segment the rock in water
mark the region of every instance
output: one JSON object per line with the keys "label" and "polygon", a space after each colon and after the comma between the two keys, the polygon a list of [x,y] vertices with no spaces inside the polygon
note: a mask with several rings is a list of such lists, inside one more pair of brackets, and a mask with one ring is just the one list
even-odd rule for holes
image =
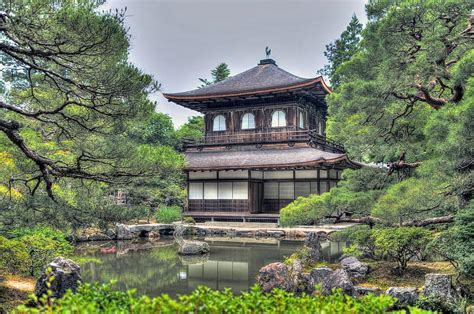
{"label": "rock in water", "polygon": [[440,298],[445,300],[453,297],[454,288],[453,290],[452,285],[451,275],[445,274],[441,274],[431,273],[425,275],[425,283],[424,287],[423,294],[428,297],[429,296],[437,298]]}
{"label": "rock in water", "polygon": [[352,256],[347,256],[343,258],[342,257],[341,264],[342,268],[348,272],[350,276],[355,278],[365,276],[368,272],[369,268],[367,264],[360,262],[356,257]]}
{"label": "rock in water", "polygon": [[117,240],[128,240],[133,239],[133,235],[128,226],[123,224],[117,224],[116,227],[116,236]]}
{"label": "rock in water", "polygon": [[[46,267],[44,272],[38,280],[35,289],[35,293],[38,297],[46,294],[48,290],[47,284],[49,281],[51,285],[49,289],[50,289],[52,293],[51,297],[58,298],[65,294],[67,290],[71,290],[75,292],[82,281],[80,274],[80,266],[71,260],[61,257],[57,257],[48,265]],[[55,278],[50,282],[52,275]]]}
{"label": "rock in water", "polygon": [[350,279],[349,274],[343,269],[337,269],[330,274],[323,282],[322,289],[322,294],[330,294],[333,289],[341,289],[344,294],[352,295],[354,286]]}
{"label": "rock in water", "polygon": [[310,250],[310,261],[313,263],[318,261],[321,260],[322,253],[320,252],[322,251],[320,242],[321,240],[320,235],[319,235],[315,232],[309,232],[306,237],[305,242],[305,246],[309,248]]}
{"label": "rock in water", "polygon": [[385,294],[393,297],[397,299],[395,306],[402,306],[413,305],[417,299],[418,298],[417,289],[415,288],[393,287],[391,287],[387,289]]}
{"label": "rock in water", "polygon": [[291,290],[291,285],[290,272],[287,266],[283,263],[279,262],[275,262],[262,267],[259,271],[257,278],[257,282],[264,292],[269,292],[273,289],[278,288],[287,291]]}
{"label": "rock in water", "polygon": [[209,253],[210,249],[208,243],[200,241],[195,241],[185,240],[180,243],[178,253],[182,255],[199,255]]}

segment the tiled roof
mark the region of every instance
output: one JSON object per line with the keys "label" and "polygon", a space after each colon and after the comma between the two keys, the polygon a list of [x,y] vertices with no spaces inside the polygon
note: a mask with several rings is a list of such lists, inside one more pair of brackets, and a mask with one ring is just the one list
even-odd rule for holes
{"label": "tiled roof", "polygon": [[322,163],[328,163],[347,162],[357,168],[358,165],[350,161],[345,154],[327,152],[310,147],[300,148],[282,148],[224,151],[212,151],[190,152],[185,153],[186,164],[185,170],[205,170],[228,169],[244,169],[275,168],[315,166]]}
{"label": "tiled roof", "polygon": [[294,75],[280,68],[271,60],[262,60],[258,65],[248,70],[217,83],[201,88],[179,93],[167,93],[163,94],[168,100],[184,100],[199,99],[217,97],[225,97],[254,94],[264,93],[289,89],[287,90],[302,88],[313,85],[319,82],[326,91],[330,93],[330,90],[323,81],[322,77],[310,78],[302,78]]}

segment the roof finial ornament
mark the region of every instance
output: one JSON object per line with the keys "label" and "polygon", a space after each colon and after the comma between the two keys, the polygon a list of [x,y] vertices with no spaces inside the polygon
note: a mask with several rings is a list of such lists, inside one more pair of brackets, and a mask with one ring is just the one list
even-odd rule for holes
{"label": "roof finial ornament", "polygon": [[269,60],[271,53],[271,48],[270,50],[268,46],[266,46],[265,51],[267,60],[268,58]]}

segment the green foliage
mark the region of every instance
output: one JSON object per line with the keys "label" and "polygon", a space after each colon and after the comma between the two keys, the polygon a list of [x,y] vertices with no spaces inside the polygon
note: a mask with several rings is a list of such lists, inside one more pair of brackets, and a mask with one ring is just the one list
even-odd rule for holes
{"label": "green foliage", "polygon": [[26,246],[20,241],[7,239],[7,238],[0,236],[0,273],[3,272],[13,273],[14,274],[23,273],[27,271],[27,266],[25,262],[29,260],[28,252]]}
{"label": "green foliage", "polygon": [[288,205],[280,211],[280,223],[284,226],[288,226],[308,224],[323,221],[328,216],[349,212],[355,217],[369,214],[371,208],[378,198],[392,181],[392,179],[387,177],[383,169],[366,167],[359,170],[345,169],[342,176],[343,180],[339,182],[337,187],[333,188],[328,192],[321,195],[311,195],[308,197],[300,197]]}
{"label": "green foliage", "polygon": [[[23,313],[68,313],[72,312],[79,313],[385,313],[394,302],[392,298],[384,295],[378,296],[370,295],[359,298],[353,298],[343,294],[339,291],[328,296],[316,295],[317,296],[297,295],[276,289],[269,293],[263,293],[256,285],[248,292],[244,292],[235,296],[230,289],[219,291],[204,287],[197,288],[192,294],[179,296],[176,300],[165,294],[152,299],[146,296],[136,297],[132,291],[125,292],[112,290],[110,285],[88,284],[83,284],[75,294],[68,292],[63,298],[37,308],[29,308],[22,306],[16,310]],[[420,309],[410,308],[413,313],[424,313]]]}
{"label": "green foliage", "polygon": [[423,228],[413,227],[397,227],[395,228],[389,228],[375,229],[372,234],[374,242],[376,254],[388,257],[393,260],[397,261],[399,270],[403,271],[406,269],[408,261],[416,257],[420,259],[424,256],[427,244],[431,236],[431,232]]}
{"label": "green foliage", "polygon": [[473,278],[474,276],[474,205],[472,201],[468,206],[457,213],[455,221],[455,226],[436,235],[432,242],[429,245],[429,249],[452,263],[461,274],[468,277]]}
{"label": "green foliage", "polygon": [[418,308],[427,310],[432,311],[438,313],[445,313],[462,314],[467,313],[466,309],[469,304],[468,300],[464,298],[457,297],[453,299],[444,300],[437,297],[429,297],[421,296],[416,300],[415,304]]}
{"label": "green foliage", "polygon": [[358,48],[362,30],[362,25],[357,18],[354,14],[351,20],[345,31],[341,35],[339,39],[327,45],[324,54],[328,60],[329,64],[327,64],[317,72],[328,77],[333,88],[339,86],[341,78],[337,70],[344,62],[349,61],[356,52]]}
{"label": "green foliage", "polygon": [[0,236],[0,254],[2,257],[2,262],[0,262],[0,267],[11,273],[26,274],[36,276],[42,271],[45,264],[55,257],[60,256],[66,256],[72,253],[73,247],[67,240],[65,234],[48,227],[37,227],[29,229],[27,228],[18,229],[11,232],[12,240]]}
{"label": "green foliage", "polygon": [[[181,203],[184,197],[183,180],[180,171],[185,159],[175,151],[176,140],[170,116],[155,112],[155,104],[147,98],[158,86],[151,76],[143,73],[128,61],[129,37],[124,21],[125,11],[106,11],[98,9],[103,1],[60,1],[50,0],[2,1],[1,19],[4,26],[0,29],[0,66],[2,73],[0,120],[0,230],[5,232],[18,227],[46,221],[55,228],[74,229],[92,226],[105,226],[139,216],[144,217],[142,208],[158,207],[160,203],[172,204]],[[118,189],[131,193],[131,207],[116,207],[109,197],[110,192]]]}
{"label": "green foliage", "polygon": [[343,249],[343,252],[346,254],[370,258],[377,259],[375,243],[373,235],[373,230],[366,226],[362,225],[360,226],[354,226],[331,234],[331,239],[334,241],[341,241],[348,242],[352,245]]}
{"label": "green foliage", "polygon": [[173,123],[171,117],[166,114],[158,112],[151,112],[146,118],[146,119],[139,124],[133,125],[131,126],[130,135],[133,140],[139,143],[144,144],[151,144],[166,145],[172,147],[176,146],[176,142]]}
{"label": "green foliage", "polygon": [[176,132],[176,136],[180,141],[189,140],[199,140],[203,139],[204,135],[204,118],[201,116],[193,116],[188,118],[188,122],[182,125]]}
{"label": "green foliage", "polygon": [[299,197],[294,201],[285,207],[280,210],[280,224],[285,227],[288,226],[311,224],[316,221],[316,219],[324,217],[327,214],[331,214],[327,210],[326,203],[329,193],[325,193],[321,195],[314,194],[307,197]]}
{"label": "green foliage", "polygon": [[170,223],[181,220],[182,216],[182,209],[178,206],[161,206],[157,211],[155,217],[157,222],[162,223]]}
{"label": "green foliage", "polygon": [[201,88],[222,81],[230,76],[230,69],[229,69],[227,64],[225,63],[221,63],[213,69],[211,71],[211,76],[212,78],[210,82],[208,79],[199,78],[202,84],[197,88]]}
{"label": "green foliage", "polygon": [[444,186],[435,185],[433,181],[422,179],[412,177],[392,185],[386,190],[385,194],[378,199],[372,208],[371,212],[372,216],[380,218],[385,222],[392,224],[402,223],[408,221],[418,220],[422,218],[427,218],[440,216],[456,204],[456,199],[450,198],[443,195],[444,190]]}

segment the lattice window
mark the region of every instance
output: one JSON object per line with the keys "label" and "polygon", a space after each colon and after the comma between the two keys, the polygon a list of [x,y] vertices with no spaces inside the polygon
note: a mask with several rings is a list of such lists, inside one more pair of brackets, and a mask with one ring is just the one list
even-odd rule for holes
{"label": "lattice window", "polygon": [[285,112],[281,110],[276,110],[278,111],[274,111],[272,115],[272,127],[285,127],[286,125],[286,116]]}
{"label": "lattice window", "polygon": [[218,115],[214,118],[213,123],[213,131],[225,131],[226,129],[226,124],[225,117],[222,115]]}
{"label": "lattice window", "polygon": [[242,129],[254,129],[255,127],[255,118],[254,114],[250,113],[245,113],[242,118]]}

